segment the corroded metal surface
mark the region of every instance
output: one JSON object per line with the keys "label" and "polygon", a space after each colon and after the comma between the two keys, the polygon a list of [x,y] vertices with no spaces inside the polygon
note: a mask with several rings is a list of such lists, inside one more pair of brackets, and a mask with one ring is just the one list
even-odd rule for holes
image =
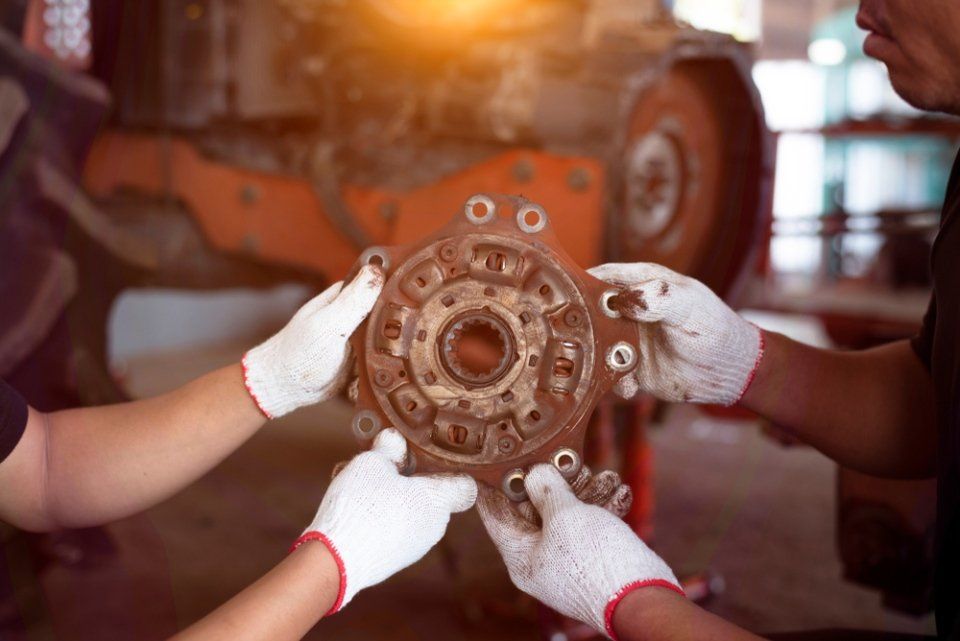
{"label": "corroded metal surface", "polygon": [[419,472],[464,471],[520,500],[524,470],[536,462],[551,462],[568,477],[580,468],[584,431],[591,411],[599,397],[636,364],[637,325],[617,319],[617,312],[602,308],[615,290],[585,273],[559,247],[543,208],[521,198],[479,195],[471,198],[444,229],[414,245],[366,250],[360,260],[383,264],[389,275],[384,290],[367,323],[353,338],[360,374],[354,432],[361,441],[368,443],[383,426],[396,426],[410,442],[411,468]]}

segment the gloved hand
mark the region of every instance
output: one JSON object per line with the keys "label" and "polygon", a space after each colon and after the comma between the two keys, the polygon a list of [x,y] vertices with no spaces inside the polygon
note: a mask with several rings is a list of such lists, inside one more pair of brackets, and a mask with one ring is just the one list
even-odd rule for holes
{"label": "gloved hand", "polygon": [[[587,465],[582,465],[577,475],[569,483],[572,490],[577,499],[586,504],[599,506],[621,519],[629,512],[633,499],[632,491],[629,485],[622,483],[620,476],[616,472],[609,470],[604,470],[597,474],[593,474],[592,470]],[[522,517],[538,527],[542,524],[539,514],[531,501],[528,500],[513,504]]]}
{"label": "gloved hand", "polygon": [[739,401],[749,386],[762,358],[764,345],[762,332],[731,309],[701,282],[652,263],[615,264],[610,263],[587,270],[597,278],[628,289],[618,297],[618,309],[625,316],[641,324],[638,365],[633,374],[622,378],[615,391],[625,398],[631,398],[640,388],[663,400],[679,402],[712,403],[731,405]]}
{"label": "gloved hand", "polygon": [[671,569],[637,537],[625,523],[602,507],[582,503],[556,469],[549,465],[543,464],[532,467],[525,480],[526,491],[542,520],[541,529],[522,516],[502,493],[486,486],[482,487],[478,508],[482,521],[504,560],[512,581],[518,588],[561,613],[581,621],[613,638],[612,621],[614,608],[626,594],[640,587],[657,586],[683,593]]}
{"label": "gloved hand", "polygon": [[332,614],[348,603],[358,591],[382,581],[420,559],[442,538],[452,513],[465,511],[475,504],[477,493],[476,481],[466,475],[403,476],[399,471],[406,458],[406,441],[396,429],[388,428],[378,434],[370,451],[359,454],[338,473],[332,481],[312,522],[294,545],[293,549],[307,541],[321,540],[333,554],[340,571],[340,590],[336,601],[328,614]]}
{"label": "gloved hand", "polygon": [[303,305],[283,329],[263,343],[248,351],[243,359],[245,384],[251,396],[267,418],[277,418],[298,408],[330,398],[345,384],[348,372],[350,348],[348,338],[369,313],[382,289],[384,278],[380,268],[370,265],[363,267],[353,281],[344,288],[341,280]]}

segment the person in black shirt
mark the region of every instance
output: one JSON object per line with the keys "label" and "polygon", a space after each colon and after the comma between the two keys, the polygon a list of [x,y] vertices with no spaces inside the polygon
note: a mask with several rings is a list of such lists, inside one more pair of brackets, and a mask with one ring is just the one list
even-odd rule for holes
{"label": "person in black shirt", "polygon": [[[619,312],[641,324],[638,365],[632,376],[620,382],[618,392],[627,397],[641,389],[663,399],[678,402],[739,403],[786,428],[845,467],[869,474],[894,478],[938,478],[935,602],[938,636],[960,640],[960,341],[960,162],[958,158],[947,190],[939,233],[932,252],[933,295],[919,336],[861,352],[822,351],[756,328],[734,312],[701,283],[655,264],[609,264],[590,270],[593,275],[627,289],[615,299]],[[499,507],[497,497],[480,495],[480,513],[517,584],[548,605],[586,621],[613,638],[658,640],[748,639],[757,637],[698,608],[678,594],[674,576],[658,557],[600,513],[561,496],[563,519],[546,499],[542,530],[539,523],[517,524],[515,515]],[[960,114],[960,3],[956,0],[861,0],[856,24],[868,32],[863,51],[886,64],[894,90],[908,102],[921,109]],[[587,545],[581,532],[572,546],[563,542],[584,521],[591,520],[590,540],[602,540],[603,545]],[[624,582],[624,549],[643,559],[631,582]],[[557,580],[555,569],[577,567]],[[532,539],[536,544],[526,547],[516,540]],[[855,633],[850,638],[884,638]]]}

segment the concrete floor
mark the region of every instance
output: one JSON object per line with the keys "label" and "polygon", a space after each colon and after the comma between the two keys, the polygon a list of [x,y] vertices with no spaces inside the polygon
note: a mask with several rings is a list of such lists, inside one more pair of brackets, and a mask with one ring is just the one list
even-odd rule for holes
{"label": "concrete floor", "polygon": [[[357,452],[346,425],[351,409],[339,401],[297,412],[267,427],[214,471],[182,493],[145,514],[108,527],[120,552],[92,568],[56,567],[38,576],[7,548],[20,606],[31,627],[26,639],[162,639],[211,610],[277,563],[315,511],[333,465]],[[834,466],[816,452],[801,448],[784,449],[758,434],[753,425],[720,422],[705,418],[695,408],[675,408],[651,435],[656,454],[657,513],[655,546],[680,575],[710,570],[721,575],[726,590],[707,604],[711,610],[757,632],[841,626],[932,633],[932,617],[918,620],[883,612],[876,594],[842,582],[834,547]],[[475,514],[456,515],[444,541],[422,561],[383,584],[361,593],[345,611],[320,623],[307,638],[416,640],[535,639],[538,634],[536,605],[515,591]],[[137,395],[158,393],[239,356],[239,349],[223,347],[133,361],[127,374],[128,388]]]}

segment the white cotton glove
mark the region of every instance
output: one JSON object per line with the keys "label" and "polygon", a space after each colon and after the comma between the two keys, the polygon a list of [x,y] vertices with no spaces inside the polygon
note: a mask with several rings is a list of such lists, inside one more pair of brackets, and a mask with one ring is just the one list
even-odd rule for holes
{"label": "white cotton glove", "polygon": [[387,428],[378,435],[371,450],[357,455],[333,479],[313,521],[294,545],[294,549],[305,541],[319,540],[325,543],[337,561],[341,582],[337,601],[329,613],[335,612],[350,601],[357,592],[382,581],[420,559],[442,538],[452,513],[465,511],[475,504],[477,493],[476,481],[466,475],[403,476],[398,470],[406,462],[407,442],[396,429]]}
{"label": "white cotton glove", "polygon": [[557,470],[549,465],[541,464],[533,467],[525,479],[526,492],[542,519],[542,529],[522,516],[502,493],[484,486],[478,506],[481,519],[504,560],[513,583],[521,590],[562,614],[584,622],[603,634],[614,637],[611,624],[614,608],[627,593],[639,587],[659,586],[683,593],[675,576],[666,563],[648,548],[623,521],[603,508],[581,502]]}
{"label": "white cotton glove", "polygon": [[733,311],[703,283],[652,263],[615,264],[610,263],[587,270],[594,277],[628,289],[619,296],[619,310],[624,316],[641,324],[638,365],[632,375],[622,378],[615,391],[624,398],[630,398],[640,389],[666,401],[732,405],[740,400],[752,380],[763,354],[763,336],[760,330]]}
{"label": "white cotton glove", "polygon": [[331,397],[343,387],[349,370],[349,337],[369,313],[382,289],[384,278],[380,269],[369,265],[362,268],[352,282],[344,288],[341,280],[303,305],[283,329],[260,345],[248,351],[243,359],[244,378],[247,389],[265,416],[270,419],[282,416],[302,406],[313,404]]}

